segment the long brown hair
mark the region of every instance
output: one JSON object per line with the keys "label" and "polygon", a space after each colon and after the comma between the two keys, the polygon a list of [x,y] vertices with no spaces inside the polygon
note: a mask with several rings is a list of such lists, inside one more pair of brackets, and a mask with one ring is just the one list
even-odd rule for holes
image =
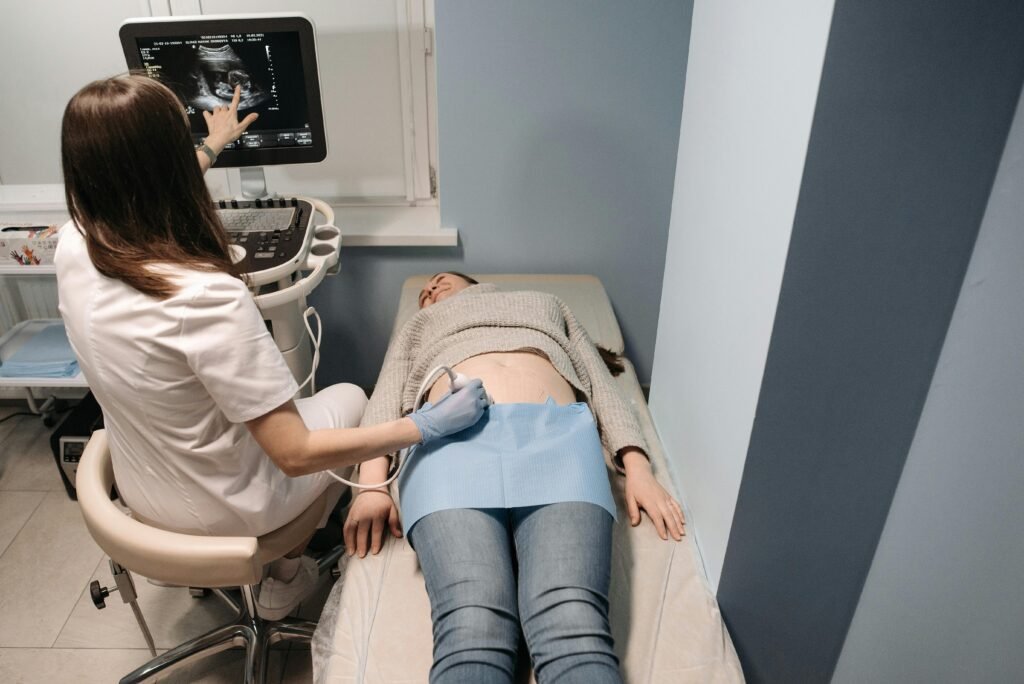
{"label": "long brown hair", "polygon": [[463,273],[455,271],[443,271],[431,277],[433,278],[442,273],[446,273],[460,278],[465,281],[470,285],[478,285],[479,281]]}
{"label": "long brown hair", "polygon": [[231,261],[227,235],[217,215],[197,161],[185,112],[173,92],[153,79],[135,74],[99,80],[88,84],[72,97],[64,112],[62,127],[62,160],[66,200],[72,218],[83,232],[91,261],[102,275],[122,281],[139,291],[156,298],[166,298],[178,290],[168,277],[151,267],[162,263],[208,271],[219,271],[240,277]]}

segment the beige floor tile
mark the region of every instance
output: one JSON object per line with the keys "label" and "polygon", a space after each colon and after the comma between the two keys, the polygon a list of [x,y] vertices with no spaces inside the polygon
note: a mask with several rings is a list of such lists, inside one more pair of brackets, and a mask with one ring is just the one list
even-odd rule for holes
{"label": "beige floor tile", "polygon": [[[110,684],[148,661],[150,657],[148,650],[116,649],[0,648],[0,680],[6,684],[62,684],[67,681],[79,684]],[[170,674],[159,681],[171,684],[236,684],[241,681],[242,655],[240,650],[221,653]],[[268,662],[268,684],[276,684],[281,681],[285,653],[272,653]]]}
{"label": "beige floor tile", "polygon": [[0,646],[51,647],[80,598],[103,555],[89,535],[76,504],[61,491],[47,493],[31,516],[0,558],[0,586],[5,588],[0,594]]}
{"label": "beige floor tile", "polygon": [[[0,459],[1,461],[10,447],[16,434],[21,421],[29,417],[26,416],[18,416],[0,423]],[[4,418],[14,413],[19,413],[20,411],[11,407],[4,407],[0,409],[0,419]]]}
{"label": "beige floor tile", "polygon": [[[0,490],[37,491],[65,491],[49,445],[51,429],[43,425],[41,419],[31,416],[23,416],[7,422],[16,424],[0,441]],[[6,424],[0,424],[0,428],[6,428]]]}
{"label": "beige floor tile", "polygon": [[[27,684],[72,681],[88,684],[111,682],[149,660],[149,654],[129,607],[114,593],[107,600],[107,608],[101,611],[94,608],[86,590],[90,579],[99,579],[104,586],[113,586],[106,558],[90,538],[75,503],[66,498],[48,446],[49,431],[37,417],[19,417],[0,425],[0,584],[9,590],[0,595],[0,684]],[[161,651],[231,619],[230,610],[214,597],[193,600],[185,589],[158,587],[136,577],[141,606]],[[211,657],[159,680],[175,683],[231,684],[241,679],[242,651],[234,650]],[[311,682],[312,668],[308,646],[282,643],[270,653],[268,679],[270,684]],[[300,607],[299,614],[310,619],[318,618],[332,581],[324,577],[318,591]],[[21,409],[3,406],[0,417]]]}
{"label": "beige floor tile", "polygon": [[1,556],[8,546],[34,511],[44,496],[44,492],[8,492],[0,491],[0,554]]}
{"label": "beige floor tile", "polygon": [[[224,603],[212,595],[201,599],[192,599],[186,589],[154,586],[138,575],[134,575],[140,607],[153,635],[157,648],[166,649],[230,621],[234,615]],[[54,644],[57,648],[145,648],[146,644],[129,606],[121,601],[118,594],[111,594],[106,601],[106,608],[97,611],[88,593],[83,593]],[[301,605],[295,616],[316,621],[330,592],[333,581],[329,576],[322,577],[318,590]],[[92,577],[108,588],[114,585],[105,557]],[[283,641],[273,645],[274,651],[295,648],[308,650],[308,644],[294,644]]]}
{"label": "beige floor tile", "polygon": [[[228,622],[234,617],[233,612],[220,599],[212,595],[199,599],[193,599],[186,588],[156,586],[137,574],[133,574],[140,607],[150,629],[158,649],[170,648]],[[53,647],[72,648],[145,648],[146,644],[129,605],[125,604],[118,593],[112,593],[106,600],[106,608],[97,611],[86,591],[79,599]],[[91,577],[110,589],[115,585],[105,557]]]}
{"label": "beige floor tile", "polygon": [[24,404],[17,407],[9,406],[0,408],[0,420],[16,414],[20,414],[9,419],[0,424],[0,439],[5,439],[15,431],[22,422],[42,423],[42,417],[35,415],[24,415],[28,413],[28,407]]}
{"label": "beige floor tile", "polygon": [[[166,649],[230,621],[234,615],[224,603],[212,595],[201,599],[192,599],[186,589],[155,586],[137,575],[133,575],[139,598],[139,604],[159,649]],[[83,593],[55,642],[53,647],[68,648],[145,648],[146,644],[129,606],[122,602],[118,594],[112,594],[106,599],[106,609],[96,610],[88,593]],[[326,574],[321,580],[318,590],[308,599],[302,603],[296,616],[317,621],[334,581]],[[113,583],[108,564],[105,558],[99,565],[92,579],[99,580],[102,586],[112,587]],[[286,651],[289,647],[308,650],[308,645],[279,642],[271,648]]]}
{"label": "beige floor tile", "polygon": [[149,652],[145,650],[111,649],[61,649],[39,648],[0,648],[0,680],[6,684],[62,684],[69,681],[78,684],[110,684],[150,659]]}
{"label": "beige floor tile", "polygon": [[[20,421],[29,418],[28,416],[18,416],[0,423],[0,450],[2,450],[6,439],[16,428]],[[0,407],[0,420],[16,413],[22,413],[27,411],[27,406],[22,405],[20,406],[4,406]]]}

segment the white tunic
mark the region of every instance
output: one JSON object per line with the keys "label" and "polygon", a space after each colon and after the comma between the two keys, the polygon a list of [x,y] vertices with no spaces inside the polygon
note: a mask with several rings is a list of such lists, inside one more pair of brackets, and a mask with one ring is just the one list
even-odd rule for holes
{"label": "white tunic", "polygon": [[55,256],[61,315],[86,380],[103,409],[117,486],[127,505],[145,518],[177,531],[221,535],[260,535],[281,526],[301,513],[328,485],[324,473],[291,479],[281,472],[255,441],[243,422],[262,416],[292,398],[298,387],[244,283],[226,274],[167,267],[181,290],[164,301],[147,296],[118,280],[105,277],[96,270],[88,256],[85,241],[73,223],[63,226]]}

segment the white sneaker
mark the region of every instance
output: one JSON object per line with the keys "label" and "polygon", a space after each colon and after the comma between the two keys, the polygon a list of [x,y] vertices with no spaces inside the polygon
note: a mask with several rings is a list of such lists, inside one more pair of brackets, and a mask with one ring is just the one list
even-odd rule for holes
{"label": "white sneaker", "polygon": [[280,620],[293,611],[317,586],[319,575],[316,561],[308,556],[301,556],[300,566],[295,576],[290,581],[285,582],[273,577],[268,577],[261,582],[256,602],[258,615],[265,620]]}

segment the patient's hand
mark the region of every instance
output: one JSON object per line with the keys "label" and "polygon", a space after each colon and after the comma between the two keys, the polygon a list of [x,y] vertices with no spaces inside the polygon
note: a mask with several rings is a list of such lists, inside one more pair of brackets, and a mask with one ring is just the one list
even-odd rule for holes
{"label": "patient's hand", "polygon": [[389,494],[380,490],[364,490],[357,495],[351,507],[343,529],[346,548],[350,556],[356,553],[364,558],[368,550],[373,554],[378,554],[382,547],[385,528],[389,528],[393,537],[401,537],[402,535],[398,512]]}
{"label": "patient's hand", "polygon": [[680,504],[658,483],[653,474],[648,459],[638,450],[625,450],[623,461],[626,473],[625,497],[631,524],[635,527],[641,523],[641,509],[645,512],[655,526],[660,537],[666,541],[670,535],[679,542],[685,534],[685,522]]}

